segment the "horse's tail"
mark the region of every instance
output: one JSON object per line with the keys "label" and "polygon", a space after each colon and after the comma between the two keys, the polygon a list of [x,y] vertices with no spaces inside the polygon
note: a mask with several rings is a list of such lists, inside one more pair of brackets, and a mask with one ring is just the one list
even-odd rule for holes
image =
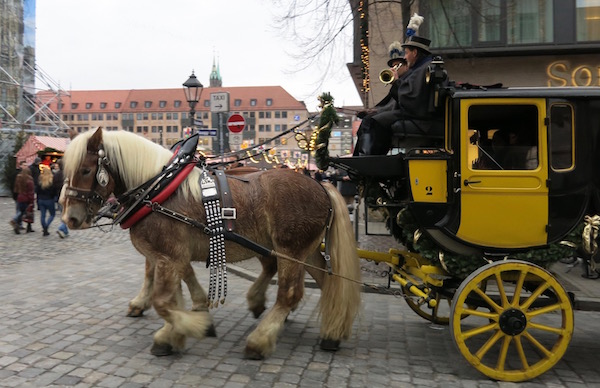
{"label": "horse's tail", "polygon": [[360,308],[361,293],[360,274],[360,266],[355,237],[345,201],[337,189],[328,183],[322,184],[329,195],[333,210],[333,218],[329,235],[330,252],[333,275],[325,275],[320,303],[321,325],[321,336],[323,340],[335,340],[346,339],[351,335],[353,322]]}

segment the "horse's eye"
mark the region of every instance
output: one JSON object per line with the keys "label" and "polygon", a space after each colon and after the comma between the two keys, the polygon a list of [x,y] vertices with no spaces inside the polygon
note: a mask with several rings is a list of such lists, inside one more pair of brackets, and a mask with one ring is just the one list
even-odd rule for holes
{"label": "horse's eye", "polygon": [[82,171],[82,175],[89,175],[91,173],[91,169],[89,168],[84,168]]}

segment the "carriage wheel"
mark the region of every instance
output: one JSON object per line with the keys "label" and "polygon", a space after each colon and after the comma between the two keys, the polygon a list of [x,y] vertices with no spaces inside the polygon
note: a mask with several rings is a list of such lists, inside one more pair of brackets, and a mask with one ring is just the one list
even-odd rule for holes
{"label": "carriage wheel", "polygon": [[418,303],[408,290],[404,287],[402,287],[404,295],[408,295],[405,300],[409,307],[421,317],[435,324],[444,325],[448,325],[450,320],[449,317],[450,316],[451,300],[437,292],[433,291],[431,293],[436,302],[436,306],[434,308],[430,308],[426,303]]}
{"label": "carriage wheel", "polygon": [[[524,381],[538,376],[550,369],[562,358],[571,339],[574,325],[573,311],[570,298],[564,289],[550,273],[540,267],[527,262],[512,260],[506,260],[492,263],[480,268],[464,280],[455,295],[451,309],[450,329],[455,343],[461,353],[471,365],[490,378],[507,381]],[[488,283],[484,292],[479,285],[483,283]],[[479,306],[478,310],[468,306]]]}

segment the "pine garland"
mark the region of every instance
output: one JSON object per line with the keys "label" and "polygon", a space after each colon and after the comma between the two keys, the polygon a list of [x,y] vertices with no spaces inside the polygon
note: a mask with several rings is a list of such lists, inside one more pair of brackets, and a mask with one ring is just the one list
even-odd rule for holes
{"label": "pine garland", "polygon": [[314,131],[317,132],[315,151],[315,160],[317,167],[321,170],[326,170],[329,165],[329,153],[328,148],[332,125],[339,123],[339,117],[333,104],[334,99],[329,92],[325,92],[319,97],[321,112],[320,114],[319,127]]}
{"label": "pine garland", "polygon": [[[461,279],[465,278],[480,267],[488,263],[482,256],[475,255],[471,256],[458,255],[444,250],[425,234],[421,234],[413,214],[406,207],[397,215],[397,226],[391,229],[397,231],[394,235],[409,251],[416,252],[434,264],[443,267],[451,276]],[[560,259],[570,257],[575,254],[575,247],[559,243],[554,243],[544,248],[537,248],[509,255],[511,259],[523,260],[547,268]],[[582,223],[564,239],[579,247],[581,241],[581,235],[583,228]]]}

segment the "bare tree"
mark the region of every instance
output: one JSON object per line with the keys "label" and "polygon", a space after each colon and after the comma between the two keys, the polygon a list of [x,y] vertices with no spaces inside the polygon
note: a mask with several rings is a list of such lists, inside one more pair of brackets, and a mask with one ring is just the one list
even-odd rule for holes
{"label": "bare tree", "polygon": [[[361,8],[374,19],[386,18],[390,15],[401,14],[401,20],[392,20],[393,25],[384,28],[394,28],[398,40],[402,40],[407,22],[410,18],[412,5],[416,0],[273,0],[276,9],[280,10],[276,17],[275,26],[293,43],[287,53],[298,61],[298,70],[302,70],[317,64],[322,72],[320,83],[315,86],[315,91],[320,88],[324,80],[338,72],[347,70],[340,67],[337,58],[346,56],[349,49],[353,49],[353,63],[361,63],[361,49],[356,38],[360,36]],[[380,30],[383,26],[370,24],[370,47],[387,47],[391,42],[383,41],[385,34]],[[386,57],[387,52],[372,52],[376,56]]]}

